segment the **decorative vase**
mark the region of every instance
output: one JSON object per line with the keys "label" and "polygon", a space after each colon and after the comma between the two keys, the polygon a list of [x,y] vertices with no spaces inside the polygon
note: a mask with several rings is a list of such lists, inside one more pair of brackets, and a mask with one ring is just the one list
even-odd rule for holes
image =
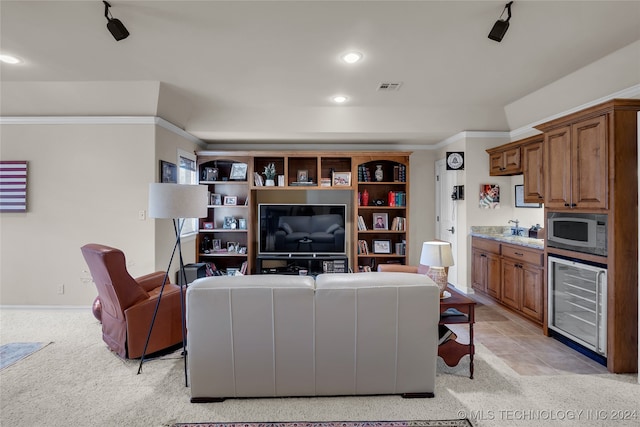
{"label": "decorative vase", "polygon": [[369,194],[367,190],[365,189],[362,193],[362,205],[364,206],[368,206],[369,198]]}
{"label": "decorative vase", "polygon": [[274,179],[266,179],[265,184],[265,186],[275,186],[275,182]]}
{"label": "decorative vase", "polygon": [[382,165],[376,165],[376,169],[374,173],[374,174],[376,181],[380,182],[383,181],[384,175],[384,173],[382,169]]}

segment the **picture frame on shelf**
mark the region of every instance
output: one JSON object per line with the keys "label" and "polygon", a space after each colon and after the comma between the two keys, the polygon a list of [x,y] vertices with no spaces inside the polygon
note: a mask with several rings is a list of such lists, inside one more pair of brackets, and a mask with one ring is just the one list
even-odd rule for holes
{"label": "picture frame on shelf", "polygon": [[333,172],[332,180],[333,184],[333,186],[351,186],[351,172]]}
{"label": "picture frame on shelf", "polygon": [[237,253],[238,249],[238,242],[227,242],[227,252],[230,253]]}
{"label": "picture frame on shelf", "polygon": [[213,239],[212,242],[212,249],[214,252],[218,252],[221,251],[221,240],[219,239]]}
{"label": "picture frame on shelf", "polygon": [[373,220],[372,229],[377,230],[388,230],[388,214],[386,213],[373,213],[372,216]]}
{"label": "picture frame on shelf", "polygon": [[169,162],[161,160],[160,163],[161,183],[177,183],[177,168],[176,164]]}
{"label": "picture frame on shelf", "polygon": [[543,204],[539,203],[524,202],[524,185],[515,185],[515,208],[541,208]]}
{"label": "picture frame on shelf", "polygon": [[223,204],[226,205],[237,205],[237,196],[225,196],[224,199]]}
{"label": "picture frame on shelf", "polygon": [[248,165],[245,163],[233,163],[231,167],[231,169],[229,179],[232,180],[246,180],[247,169]]}
{"label": "picture frame on shelf", "polygon": [[239,218],[238,221],[238,229],[242,230],[246,230],[247,228],[247,222],[245,218]]}
{"label": "picture frame on shelf", "polygon": [[210,204],[213,205],[222,205],[222,199],[221,195],[216,193],[212,193],[211,196]]}
{"label": "picture frame on shelf", "polygon": [[223,225],[223,229],[235,229],[237,228],[237,224],[236,219],[232,216],[225,216],[224,219]]}
{"label": "picture frame on shelf", "polygon": [[219,176],[219,169],[216,167],[205,167],[203,170],[203,175],[202,173],[203,179],[204,181],[213,182],[217,181]]}
{"label": "picture frame on shelf", "polygon": [[247,252],[247,248],[246,246],[242,246],[237,248],[237,252],[240,254],[246,254]]}
{"label": "picture frame on shelf", "polygon": [[374,239],[372,242],[373,244],[373,253],[376,254],[391,254],[391,240],[387,240],[383,239],[379,240]]}
{"label": "picture frame on shelf", "polygon": [[227,276],[235,276],[238,271],[238,269],[236,268],[227,268]]}
{"label": "picture frame on shelf", "polygon": [[214,223],[212,222],[204,222],[202,223],[203,229],[208,230],[213,230],[214,228]]}
{"label": "picture frame on shelf", "polygon": [[297,182],[308,182],[308,170],[298,170],[297,173]]}

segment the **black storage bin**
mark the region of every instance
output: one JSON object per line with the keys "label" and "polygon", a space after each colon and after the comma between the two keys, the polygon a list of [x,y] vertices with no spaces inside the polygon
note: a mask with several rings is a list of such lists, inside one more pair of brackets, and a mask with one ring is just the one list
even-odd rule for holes
{"label": "black storage bin", "polygon": [[[184,266],[187,281],[186,285],[191,283],[198,278],[205,277],[206,275],[206,263],[191,263],[193,264],[188,264]],[[176,272],[177,279],[176,282],[180,285],[185,285],[181,276],[180,271]]]}

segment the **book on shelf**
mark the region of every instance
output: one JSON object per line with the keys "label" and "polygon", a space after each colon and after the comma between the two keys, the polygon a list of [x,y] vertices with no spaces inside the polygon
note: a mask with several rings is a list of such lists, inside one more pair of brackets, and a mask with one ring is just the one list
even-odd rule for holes
{"label": "book on shelf", "polygon": [[358,240],[358,254],[368,255],[369,254],[369,250],[367,241],[365,240]]}
{"label": "book on shelf", "polygon": [[369,182],[371,181],[371,177],[369,169],[363,164],[358,166],[358,181],[361,182]]}
{"label": "book on shelf", "polygon": [[264,184],[263,178],[262,177],[258,172],[254,172],[254,182],[255,186],[263,186]]}
{"label": "book on shelf", "polygon": [[406,229],[406,218],[397,216],[392,221],[390,228],[390,230],[395,231],[405,231]]}
{"label": "book on shelf", "polygon": [[247,272],[248,265],[248,261],[244,261],[241,266],[239,272],[243,275],[245,275]]}
{"label": "book on shelf", "polygon": [[359,231],[363,231],[367,230],[367,227],[362,216],[360,214],[358,217],[358,229]]}

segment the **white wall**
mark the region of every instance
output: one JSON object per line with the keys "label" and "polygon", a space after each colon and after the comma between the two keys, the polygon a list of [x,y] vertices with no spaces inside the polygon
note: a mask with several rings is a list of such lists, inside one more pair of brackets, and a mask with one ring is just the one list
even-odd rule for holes
{"label": "white wall", "polygon": [[[466,292],[472,292],[471,287],[471,239],[469,233],[472,226],[509,226],[508,220],[519,219],[521,227],[528,227],[534,224],[543,224],[544,214],[544,208],[515,208],[514,186],[523,182],[523,176],[492,177],[489,173],[489,157],[486,150],[512,141],[505,137],[488,137],[466,136],[434,153],[436,160],[445,158],[447,151],[465,151],[465,171],[457,171],[457,185],[465,185],[465,200],[456,202],[459,234],[457,232],[458,256],[456,263],[458,270],[458,280],[457,287]],[[500,188],[500,209],[484,209],[479,207],[480,184],[498,184]]]}
{"label": "white wall", "polygon": [[[149,183],[157,180],[160,157],[176,162],[175,145],[192,152],[194,147],[176,141],[161,130],[156,151],[156,125],[34,124],[4,124],[0,129],[2,160],[28,160],[27,213],[0,213],[0,305],[20,305],[89,306],[97,294],[79,247],[87,243],[100,243],[120,248],[126,253],[128,270],[134,277],[166,268],[168,253],[162,252],[174,235],[169,223],[160,225],[154,219],[138,220],[139,211],[147,211]],[[57,293],[60,285],[64,285],[64,294]]]}

